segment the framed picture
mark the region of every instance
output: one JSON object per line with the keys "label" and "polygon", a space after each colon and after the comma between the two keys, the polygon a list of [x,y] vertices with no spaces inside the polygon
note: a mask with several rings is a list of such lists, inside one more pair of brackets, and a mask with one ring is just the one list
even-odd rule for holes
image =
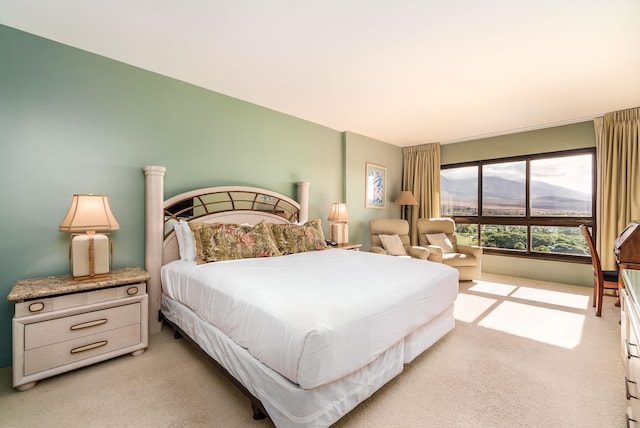
{"label": "framed picture", "polygon": [[370,163],[366,163],[366,195],[365,208],[377,208],[382,209],[386,208],[386,168],[382,166]]}

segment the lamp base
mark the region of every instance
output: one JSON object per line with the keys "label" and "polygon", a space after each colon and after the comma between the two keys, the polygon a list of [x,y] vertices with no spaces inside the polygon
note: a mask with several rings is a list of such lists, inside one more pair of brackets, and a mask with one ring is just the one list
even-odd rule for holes
{"label": "lamp base", "polygon": [[111,254],[109,237],[104,234],[97,234],[75,234],[71,236],[70,251],[71,273],[74,279],[79,280],[104,276],[108,276],[110,269],[110,258]]}
{"label": "lamp base", "polygon": [[334,241],[339,244],[348,243],[348,225],[345,223],[333,223],[330,227],[330,239]]}

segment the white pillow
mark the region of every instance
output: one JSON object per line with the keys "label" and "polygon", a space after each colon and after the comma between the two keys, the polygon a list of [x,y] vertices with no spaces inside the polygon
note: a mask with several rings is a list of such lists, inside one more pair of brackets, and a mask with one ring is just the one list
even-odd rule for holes
{"label": "white pillow", "polygon": [[385,250],[389,255],[398,256],[406,256],[407,254],[403,244],[399,236],[397,235],[379,235],[382,245]]}
{"label": "white pillow", "polygon": [[430,245],[434,245],[442,248],[443,253],[452,253],[457,252],[453,245],[451,241],[445,233],[437,233],[435,234],[426,234],[428,240]]}
{"label": "white pillow", "polygon": [[195,240],[193,233],[186,221],[182,220],[176,221],[174,219],[173,224],[178,242],[179,251],[181,260],[186,261],[196,261]]}

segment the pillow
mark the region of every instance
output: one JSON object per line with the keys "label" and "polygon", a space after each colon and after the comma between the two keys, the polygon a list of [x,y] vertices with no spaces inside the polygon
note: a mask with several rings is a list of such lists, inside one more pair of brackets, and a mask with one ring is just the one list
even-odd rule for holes
{"label": "pillow", "polygon": [[276,245],[278,249],[283,255],[323,249],[327,248],[323,233],[321,220],[318,218],[307,222],[303,224],[270,224],[271,230]]}
{"label": "pillow", "polygon": [[193,233],[186,221],[182,220],[176,221],[177,220],[172,220],[176,237],[177,236],[180,259],[184,261],[196,261],[196,255],[194,238]]}
{"label": "pillow", "polygon": [[254,226],[247,226],[235,224],[219,223],[208,223],[190,222],[189,225],[194,235],[196,246],[196,260],[198,264],[218,261],[248,258],[277,256],[281,255],[272,238],[268,225],[262,221]]}
{"label": "pillow", "polygon": [[399,235],[379,235],[382,245],[385,250],[389,255],[398,256],[406,256],[407,254]]}
{"label": "pillow", "polygon": [[426,234],[427,239],[430,245],[434,245],[442,248],[444,254],[457,252],[457,250],[454,246],[450,239],[449,239],[445,233],[437,233],[435,234]]}

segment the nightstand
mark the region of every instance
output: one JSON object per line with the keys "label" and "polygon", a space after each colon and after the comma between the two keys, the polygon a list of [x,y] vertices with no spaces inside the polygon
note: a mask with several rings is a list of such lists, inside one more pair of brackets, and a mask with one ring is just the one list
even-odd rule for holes
{"label": "nightstand", "polygon": [[341,249],[357,251],[359,251],[360,247],[362,246],[362,244],[350,243],[341,243],[334,247],[334,248]]}
{"label": "nightstand", "polygon": [[7,299],[15,303],[15,314],[12,322],[13,342],[13,385],[19,392],[33,387],[39,380],[128,353],[137,356],[142,354],[148,345],[148,296],[146,292],[146,283],[150,276],[146,271],[136,267],[113,269],[109,274],[95,279],[75,280],[69,275],[54,276],[17,281]]}

